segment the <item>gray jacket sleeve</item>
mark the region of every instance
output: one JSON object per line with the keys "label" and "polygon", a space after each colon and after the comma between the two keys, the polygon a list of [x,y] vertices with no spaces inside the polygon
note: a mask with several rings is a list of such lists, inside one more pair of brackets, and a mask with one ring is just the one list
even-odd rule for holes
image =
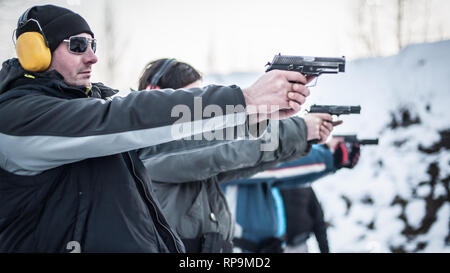
{"label": "gray jacket sleeve", "polygon": [[245,177],[273,167],[279,163],[291,160],[305,155],[309,152],[310,146],[307,142],[307,129],[304,120],[298,116],[279,121],[271,121],[267,133],[258,139],[216,140],[211,141],[201,140],[180,140],[147,148],[140,150],[140,157],[151,174],[153,179],[160,182],[170,182],[174,183],[189,182],[206,179],[217,176],[220,182],[236,178]]}

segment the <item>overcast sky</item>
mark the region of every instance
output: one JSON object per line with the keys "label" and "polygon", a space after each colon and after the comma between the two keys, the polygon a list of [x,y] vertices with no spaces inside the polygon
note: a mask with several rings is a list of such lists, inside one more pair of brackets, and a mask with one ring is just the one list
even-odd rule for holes
{"label": "overcast sky", "polygon": [[[0,35],[5,38],[0,41],[0,56],[2,60],[15,56],[14,48],[10,37],[19,17],[27,7],[37,4],[52,3],[70,8],[85,17],[99,40],[98,47],[99,62],[96,66],[93,77],[93,81],[101,81],[119,88],[136,87],[139,75],[145,64],[154,59],[164,57],[174,57],[192,64],[204,73],[226,73],[242,71],[264,71],[264,65],[279,53],[293,55],[326,56],[332,57],[345,55],[349,59],[379,55],[385,56],[397,53],[396,19],[397,10],[393,0],[317,0],[313,1],[301,0],[231,0],[224,1],[212,0],[112,0],[12,1],[0,0],[0,14],[1,20]],[[404,24],[405,34],[404,39],[412,42],[433,41],[443,39],[450,39],[450,1],[442,0],[406,0]],[[111,19],[113,30],[109,35],[105,33],[105,23],[109,17]],[[106,8],[107,4],[111,9],[109,13]]]}

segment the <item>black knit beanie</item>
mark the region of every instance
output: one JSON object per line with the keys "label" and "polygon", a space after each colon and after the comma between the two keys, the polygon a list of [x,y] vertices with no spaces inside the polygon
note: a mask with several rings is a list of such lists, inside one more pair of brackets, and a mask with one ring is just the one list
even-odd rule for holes
{"label": "black knit beanie", "polygon": [[[63,40],[68,38],[68,37],[82,33],[86,33],[91,34],[93,38],[94,35],[85,19],[78,14],[68,9],[53,5],[44,5],[42,6],[34,6],[29,11],[26,19],[36,19],[39,23],[49,44],[50,51],[53,52]],[[30,22],[22,27],[19,27],[19,21],[16,33],[16,38],[18,38],[22,33],[32,31],[40,32],[37,24]]]}

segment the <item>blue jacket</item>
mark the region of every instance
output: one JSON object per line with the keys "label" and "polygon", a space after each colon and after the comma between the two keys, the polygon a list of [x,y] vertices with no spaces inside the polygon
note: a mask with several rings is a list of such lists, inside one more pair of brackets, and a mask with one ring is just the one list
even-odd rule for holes
{"label": "blue jacket", "polygon": [[243,179],[235,180],[221,185],[224,191],[231,210],[234,214],[235,224],[235,238],[241,238],[258,244],[269,238],[278,237],[282,237],[286,231],[286,224],[284,213],[283,203],[279,189],[285,189],[298,187],[307,185],[328,174],[336,171],[333,161],[333,156],[330,150],[324,145],[314,145],[308,155],[299,159],[286,163],[281,164],[271,170],[259,173],[247,179]]}

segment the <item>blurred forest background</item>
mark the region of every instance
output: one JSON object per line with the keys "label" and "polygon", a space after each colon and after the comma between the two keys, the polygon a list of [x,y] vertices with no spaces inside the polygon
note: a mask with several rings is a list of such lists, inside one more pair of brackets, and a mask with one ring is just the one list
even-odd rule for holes
{"label": "blurred forest background", "polygon": [[300,0],[249,0],[243,1],[193,0],[189,1],[175,0],[99,0],[91,1],[83,0],[41,1],[19,0],[0,0],[0,56],[2,60],[16,56],[11,34],[16,26],[18,17],[30,6],[50,3],[70,8],[86,18],[99,41],[98,50],[99,61],[94,70],[93,81],[100,81],[110,86],[121,89],[136,88],[138,76],[147,62],[162,57],[174,57],[192,64],[204,73],[263,72],[264,66],[276,54],[316,56],[346,56],[348,60],[397,54],[405,45],[450,39],[450,0],[318,0],[314,1]]}

